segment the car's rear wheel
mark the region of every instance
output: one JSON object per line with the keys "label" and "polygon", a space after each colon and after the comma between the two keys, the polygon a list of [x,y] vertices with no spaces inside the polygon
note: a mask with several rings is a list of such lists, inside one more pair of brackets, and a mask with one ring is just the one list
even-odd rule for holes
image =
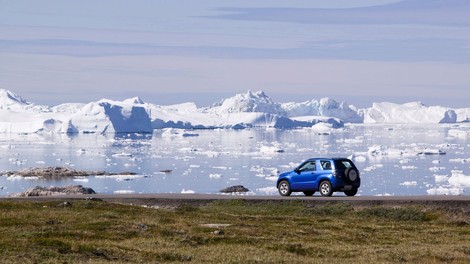
{"label": "car's rear wheel", "polygon": [[357,194],[358,190],[359,189],[356,188],[346,191],[343,192],[348,196],[355,196]]}
{"label": "car's rear wheel", "polygon": [[303,192],[305,196],[314,196],[312,195],[316,192],[312,191],[305,191]]}
{"label": "car's rear wheel", "polygon": [[289,182],[285,180],[284,180],[280,182],[278,186],[278,190],[281,196],[290,196],[291,192],[292,192],[290,186]]}
{"label": "car's rear wheel", "polygon": [[322,181],[319,186],[320,194],[323,196],[331,196],[333,192],[331,184],[329,181]]}

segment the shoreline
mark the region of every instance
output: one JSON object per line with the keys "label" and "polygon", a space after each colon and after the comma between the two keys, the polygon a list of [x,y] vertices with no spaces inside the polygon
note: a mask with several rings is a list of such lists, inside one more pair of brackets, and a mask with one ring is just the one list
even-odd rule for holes
{"label": "shoreline", "polygon": [[311,197],[299,196],[284,197],[280,196],[238,195],[208,194],[168,194],[103,194],[81,195],[61,195],[34,197],[0,197],[0,202],[4,201],[23,202],[21,201],[37,202],[46,201],[101,200],[105,202],[153,207],[175,207],[187,205],[196,206],[204,206],[219,201],[242,200],[253,204],[260,203],[285,203],[294,201],[298,201],[304,203],[308,206],[327,205],[331,204],[344,203],[356,207],[391,206],[421,206],[451,210],[456,210],[470,215],[470,196],[357,196],[353,197],[337,196],[327,197],[315,196]]}

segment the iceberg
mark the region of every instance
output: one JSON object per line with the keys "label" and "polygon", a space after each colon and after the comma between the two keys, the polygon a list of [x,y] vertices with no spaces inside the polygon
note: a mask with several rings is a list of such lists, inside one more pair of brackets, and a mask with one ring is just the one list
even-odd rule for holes
{"label": "iceberg", "polygon": [[152,133],[153,129],[146,109],[134,103],[122,102],[118,102],[104,99],[100,101],[87,104],[63,104],[51,108],[47,106],[39,106],[28,102],[21,97],[8,90],[0,89],[0,133],[42,133],[46,132],[61,133]]}
{"label": "iceberg", "polygon": [[340,119],[348,123],[363,123],[363,117],[359,113],[357,108],[351,105],[349,105],[344,101],[340,103],[332,99],[328,98],[323,98],[319,101],[315,100],[298,103],[291,102],[282,104],[281,107],[285,112],[287,117],[310,116],[321,116],[332,117]]}
{"label": "iceberg", "polygon": [[[194,129],[243,129],[256,127],[277,128],[311,128],[325,134],[329,134],[332,130],[344,127],[344,123],[389,124],[428,124],[469,122],[470,108],[455,109],[439,106],[427,106],[419,102],[414,102],[403,104],[397,104],[385,102],[379,103],[373,103],[372,107],[361,109],[343,102],[339,102],[327,97],[317,100],[306,101],[301,103],[277,103],[262,91],[241,93],[204,108],[199,108],[192,102],[163,106],[146,102],[139,97],[134,97],[121,101],[116,101],[105,99],[85,104],[81,103],[66,103],[51,107],[35,104],[12,92],[4,89],[0,89],[0,133],[95,133],[99,134],[110,133],[152,133],[154,129],[172,128],[189,130]],[[468,132],[456,133],[455,129],[449,132],[449,136],[468,137]]]}
{"label": "iceberg", "polygon": [[364,123],[403,124],[427,124],[450,123],[455,123],[457,120],[457,115],[455,111],[445,107],[439,106],[431,106],[429,107],[419,102],[414,102],[403,104],[395,104],[393,103],[386,102],[382,103],[373,103],[372,107],[363,110],[364,116]]}

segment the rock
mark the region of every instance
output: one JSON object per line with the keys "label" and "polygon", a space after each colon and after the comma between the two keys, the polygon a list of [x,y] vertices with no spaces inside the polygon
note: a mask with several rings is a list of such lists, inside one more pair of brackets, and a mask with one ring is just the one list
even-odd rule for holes
{"label": "rock", "polygon": [[70,202],[66,201],[65,202],[58,204],[57,207],[65,207],[63,208],[68,207],[72,207],[72,204]]}
{"label": "rock", "polygon": [[147,230],[149,228],[148,225],[144,224],[138,224],[136,227],[138,230],[143,231]]}
{"label": "rock", "polygon": [[50,219],[46,221],[46,224],[49,225],[57,225],[62,223],[58,220],[52,219]]}
{"label": "rock", "polygon": [[100,201],[98,202],[104,201],[102,199],[94,197],[86,197],[85,200],[88,201]]}
{"label": "rock", "polygon": [[28,177],[34,176],[49,179],[58,179],[67,177],[86,176],[91,176],[96,175],[100,176],[107,175],[134,175],[137,173],[127,172],[117,173],[113,173],[102,171],[85,171],[72,169],[65,167],[47,167],[43,168],[33,168],[25,169],[18,171],[10,171],[3,174],[9,176],[15,175],[19,176]]}
{"label": "rock", "polygon": [[54,187],[49,187],[49,188],[38,186],[34,188],[26,190],[27,191],[20,193],[11,195],[14,197],[21,197],[44,196],[58,195],[81,194],[96,194],[94,190],[90,188],[84,187],[80,185],[75,185],[77,186]]}
{"label": "rock", "polygon": [[241,185],[237,185],[235,186],[227,187],[227,188],[220,190],[220,192],[225,193],[236,193],[247,192],[250,190]]}
{"label": "rock", "polygon": [[212,232],[214,233],[212,234],[223,236],[225,234],[223,230],[217,230]]}

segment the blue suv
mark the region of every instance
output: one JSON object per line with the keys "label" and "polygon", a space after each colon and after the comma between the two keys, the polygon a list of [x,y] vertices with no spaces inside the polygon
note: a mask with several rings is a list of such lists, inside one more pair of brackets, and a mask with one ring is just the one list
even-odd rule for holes
{"label": "blue suv", "polygon": [[331,196],[335,192],[343,192],[348,196],[352,196],[356,195],[361,182],[359,172],[357,168],[351,160],[344,158],[312,158],[305,161],[292,171],[281,173],[277,181],[277,186],[279,193],[283,196],[288,196],[293,192],[302,192],[307,196],[311,196],[318,190],[322,196]]}

